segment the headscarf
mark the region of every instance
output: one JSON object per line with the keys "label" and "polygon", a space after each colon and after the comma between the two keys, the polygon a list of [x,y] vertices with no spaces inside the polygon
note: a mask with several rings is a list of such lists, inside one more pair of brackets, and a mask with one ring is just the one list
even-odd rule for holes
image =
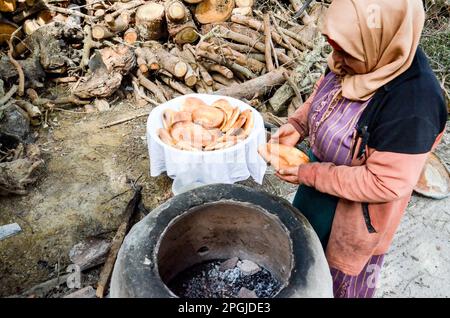
{"label": "headscarf", "polygon": [[425,15],[422,0],[333,0],[325,16],[322,29],[322,33],[340,46],[344,51],[365,64],[366,72],[362,74],[347,74],[333,58],[333,53],[329,56],[328,63],[331,70],[335,73],[343,76],[342,85],[342,96],[352,100],[366,101],[373,96],[378,89],[404,72],[411,66],[418,46],[425,19]]}

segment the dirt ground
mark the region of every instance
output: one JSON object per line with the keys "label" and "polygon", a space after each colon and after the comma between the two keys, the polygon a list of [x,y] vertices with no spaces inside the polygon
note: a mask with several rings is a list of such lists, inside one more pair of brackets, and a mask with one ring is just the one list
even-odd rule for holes
{"label": "dirt ground", "polygon": [[[0,242],[0,296],[19,294],[36,284],[53,278],[64,272],[69,264],[68,251],[82,239],[93,236],[112,237],[120,221],[120,216],[132,194],[126,178],[136,179],[141,176],[138,183],[144,186],[143,199],[146,208],[150,210],[171,197],[171,180],[165,176],[155,178],[149,177],[149,162],[145,135],[146,117],[101,130],[101,125],[123,118],[136,110],[128,103],[119,103],[107,112],[95,114],[76,114],[65,112],[52,113],[49,117],[49,127],[40,129],[38,143],[42,149],[45,166],[41,169],[39,180],[26,196],[16,196],[0,199],[0,224],[17,222],[24,230],[18,235]],[[387,256],[378,293],[378,297],[415,297],[450,296],[450,219],[450,198],[438,201],[414,196],[390,252]],[[257,187],[287,198],[295,191],[295,187],[279,181],[269,170],[263,185]],[[450,139],[448,134],[439,148],[439,154],[450,164]],[[254,182],[247,180],[243,184],[257,186]]]}

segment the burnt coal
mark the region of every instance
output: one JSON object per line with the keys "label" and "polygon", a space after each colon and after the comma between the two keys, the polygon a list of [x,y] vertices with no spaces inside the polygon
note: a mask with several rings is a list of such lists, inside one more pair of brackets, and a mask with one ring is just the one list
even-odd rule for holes
{"label": "burnt coal", "polygon": [[279,290],[280,284],[270,272],[264,268],[252,275],[245,275],[238,266],[222,271],[221,265],[225,260],[215,260],[194,265],[178,274],[167,286],[178,296],[184,298],[236,298],[243,297],[242,288],[244,288],[255,293],[258,298],[272,298]]}

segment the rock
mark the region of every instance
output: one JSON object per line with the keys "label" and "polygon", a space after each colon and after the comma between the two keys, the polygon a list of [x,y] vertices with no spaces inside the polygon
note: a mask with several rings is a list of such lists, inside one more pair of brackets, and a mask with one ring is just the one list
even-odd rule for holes
{"label": "rock", "polygon": [[104,112],[109,110],[110,108],[110,106],[107,100],[103,99],[96,99],[94,103],[94,105],[97,109],[100,112]]}
{"label": "rock", "polygon": [[260,271],[261,269],[257,264],[251,261],[247,260],[243,260],[243,261],[237,263],[237,266],[241,271],[244,276],[247,276],[252,275]]}
{"label": "rock", "polygon": [[69,255],[70,260],[76,265],[80,266],[81,271],[88,269],[103,263],[105,260],[110,247],[110,243],[109,241],[97,239],[94,238],[77,244],[70,250]]}
{"label": "rock", "polygon": [[258,298],[255,292],[255,291],[247,289],[248,288],[243,287],[239,290],[238,294],[238,298]]}
{"label": "rock", "polygon": [[86,286],[88,287],[83,288],[72,293],[63,297],[64,298],[96,298],[96,293],[95,289],[91,286]]}
{"label": "rock", "polygon": [[219,271],[225,272],[224,271],[234,268],[237,264],[239,260],[239,258],[238,257],[234,257],[225,261],[220,264]]}
{"label": "rock", "polygon": [[15,137],[21,142],[24,143],[32,142],[33,140],[30,127],[30,120],[26,112],[17,106],[13,105],[2,111],[2,115],[0,117],[0,133],[3,134]]}
{"label": "rock", "polygon": [[9,224],[1,226],[0,227],[0,241],[9,237],[16,235],[22,231],[21,227],[16,223],[11,223],[13,224]]}

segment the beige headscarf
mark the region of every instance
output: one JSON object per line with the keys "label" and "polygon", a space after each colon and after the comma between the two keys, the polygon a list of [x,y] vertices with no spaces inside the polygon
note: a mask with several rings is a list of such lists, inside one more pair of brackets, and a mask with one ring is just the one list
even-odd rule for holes
{"label": "beige headscarf", "polygon": [[322,33],[338,44],[342,49],[353,57],[365,63],[367,73],[351,75],[345,73],[331,55],[328,60],[329,67],[334,72],[340,75],[344,75],[342,86],[342,95],[348,99],[365,101],[372,97],[378,89],[408,69],[412,63],[417,49],[424,24],[425,16],[422,0],[333,0],[324,19]]}

